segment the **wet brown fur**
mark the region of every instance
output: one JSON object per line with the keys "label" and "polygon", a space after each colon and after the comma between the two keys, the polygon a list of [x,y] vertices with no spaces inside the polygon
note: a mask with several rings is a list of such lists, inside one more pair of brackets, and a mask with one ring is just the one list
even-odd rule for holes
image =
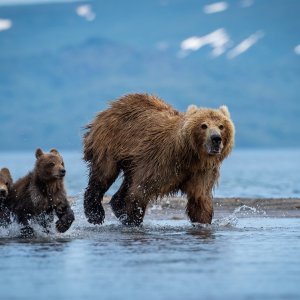
{"label": "wet brown fur", "polygon": [[12,189],[13,182],[9,169],[5,168],[1,168],[3,169],[0,169],[0,193],[1,191],[0,198],[0,226],[7,226],[10,222],[10,216],[9,203],[8,199]]}
{"label": "wet brown fur", "polygon": [[36,162],[33,171],[18,180],[13,186],[10,201],[11,210],[15,216],[16,220],[24,226],[23,231],[32,232],[32,230],[29,226],[28,220],[32,219],[44,227],[45,231],[48,232],[48,228],[54,219],[53,211],[58,216],[58,220],[56,223],[56,227],[59,232],[64,232],[69,229],[74,219],[74,215],[67,198],[66,192],[64,187],[63,176],[61,172],[65,172],[63,159],[57,150],[53,148],[49,153],[45,153],[40,149],[36,149]]}
{"label": "wet brown fur", "polygon": [[[84,158],[88,163],[90,170],[89,183],[85,193],[84,206],[86,215],[90,223],[98,224],[104,221],[104,212],[101,201],[104,194],[122,170],[124,179],[119,191],[113,196],[111,203],[112,208],[117,217],[125,224],[131,224],[138,225],[142,222],[148,202],[152,199],[176,193],[180,191],[188,195],[187,213],[192,222],[211,223],[213,214],[212,197],[212,191],[219,177],[219,169],[222,162],[231,152],[234,142],[234,127],[227,108],[223,106],[217,109],[198,108],[194,106],[189,107],[186,113],[181,113],[175,110],[169,105],[157,97],[145,94],[129,94],[112,103],[110,108],[98,114],[93,122],[87,126],[87,131],[84,137]],[[220,154],[214,155],[208,154],[207,148],[209,136],[207,132],[217,132],[222,138],[223,147]],[[208,127],[205,131],[200,127],[204,122]],[[223,130],[218,129],[220,125],[224,126]]]}

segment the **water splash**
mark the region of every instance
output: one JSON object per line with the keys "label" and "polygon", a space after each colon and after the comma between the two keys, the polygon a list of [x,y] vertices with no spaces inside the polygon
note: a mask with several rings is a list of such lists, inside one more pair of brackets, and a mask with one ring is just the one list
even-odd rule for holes
{"label": "water splash", "polygon": [[237,223],[238,225],[238,219],[237,217],[234,213],[226,217],[218,219],[215,219],[212,223],[212,224],[215,228],[226,227],[236,227]]}

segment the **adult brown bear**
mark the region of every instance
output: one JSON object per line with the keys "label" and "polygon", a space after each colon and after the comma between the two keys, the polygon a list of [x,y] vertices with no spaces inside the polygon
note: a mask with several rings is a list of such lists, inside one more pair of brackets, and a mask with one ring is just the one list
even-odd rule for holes
{"label": "adult brown bear", "polygon": [[180,191],[187,194],[188,200],[186,211],[192,222],[211,223],[213,214],[212,191],[218,179],[220,166],[222,162],[231,151],[234,143],[234,127],[226,106],[222,106],[218,109],[198,108],[194,105],[189,107],[186,113],[180,113],[157,97],[145,94],[129,94],[111,103],[110,108],[98,114],[93,122],[87,126],[87,131],[84,137],[84,157],[89,167],[89,180],[84,197],[84,210],[89,222],[95,224],[101,224],[104,220],[105,214],[101,201],[104,194],[123,170],[124,181],[118,191],[112,198],[110,203],[115,215],[126,225],[138,225],[142,223],[146,208],[150,200],[167,195],[174,194]]}

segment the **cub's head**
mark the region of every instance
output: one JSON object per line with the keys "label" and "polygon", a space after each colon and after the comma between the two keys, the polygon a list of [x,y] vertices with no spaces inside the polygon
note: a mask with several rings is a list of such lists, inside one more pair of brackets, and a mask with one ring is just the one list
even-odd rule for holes
{"label": "cub's head", "polygon": [[185,121],[184,125],[185,133],[191,139],[191,143],[194,150],[202,156],[204,155],[209,156],[217,156],[223,159],[229,154],[233,147],[235,131],[233,123],[230,118],[230,114],[226,106],[222,106],[218,109],[198,108],[194,105],[191,105],[188,109],[185,115]]}
{"label": "cub's head", "polygon": [[11,189],[13,182],[10,172],[7,168],[4,168],[0,169],[0,201],[5,200],[8,195],[8,194]]}
{"label": "cub's head", "polygon": [[58,180],[62,180],[64,177],[66,173],[65,167],[64,166],[64,162],[62,157],[56,149],[52,149],[51,148],[50,153],[45,153],[39,148],[38,148],[35,153],[36,157],[35,171],[40,179],[46,181]]}

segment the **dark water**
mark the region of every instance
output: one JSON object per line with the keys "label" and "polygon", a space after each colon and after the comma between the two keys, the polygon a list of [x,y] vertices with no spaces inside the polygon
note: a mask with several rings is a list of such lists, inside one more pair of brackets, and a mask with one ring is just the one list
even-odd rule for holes
{"label": "dark water", "polygon": [[[80,153],[64,153],[67,169],[67,185],[69,193],[80,197],[73,205],[76,217],[75,223],[67,233],[59,234],[54,231],[49,235],[45,235],[36,227],[37,237],[31,240],[19,239],[19,227],[14,223],[7,229],[0,229],[0,299],[138,299],[296,299],[300,299],[300,218],[275,218],[262,213],[260,218],[253,215],[250,207],[247,216],[240,217],[237,213],[215,219],[213,225],[204,227],[194,227],[186,220],[169,220],[168,211],[164,210],[155,218],[148,212],[143,228],[129,228],[121,226],[108,211],[105,224],[101,226],[93,226],[87,223],[82,211],[82,192],[86,183],[86,170],[80,158]],[[271,151],[237,151],[224,163],[219,187],[215,191],[215,196],[263,196],[274,197],[299,196],[299,162],[300,154],[299,150]],[[34,153],[1,153],[0,158],[0,166],[8,166],[12,171],[14,178],[21,176],[31,169],[34,162]]]}
{"label": "dark water", "polygon": [[107,223],[103,226],[74,226],[72,230],[64,235],[55,234],[51,237],[40,236],[33,240],[22,240],[15,238],[0,238],[0,291],[1,299],[134,299],[138,298],[147,299],[300,299],[300,219],[278,218],[250,218],[236,219],[233,225],[229,220],[218,220],[217,224],[206,227],[193,227],[186,221],[147,221],[142,228],[126,228],[113,221]]}

